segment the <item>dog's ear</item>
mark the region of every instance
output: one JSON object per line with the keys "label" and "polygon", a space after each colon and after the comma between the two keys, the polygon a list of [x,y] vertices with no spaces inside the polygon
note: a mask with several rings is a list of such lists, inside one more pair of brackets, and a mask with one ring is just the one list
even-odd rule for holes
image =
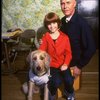
{"label": "dog's ear", "polygon": [[26,59],[27,62],[30,63],[32,62],[32,58],[33,54],[37,51],[33,51],[29,53]]}
{"label": "dog's ear", "polygon": [[37,50],[30,52],[27,57],[26,60],[29,64],[33,64],[31,63],[32,61],[32,56],[39,51]]}
{"label": "dog's ear", "polygon": [[50,68],[50,55],[46,52],[44,52],[45,58],[45,64],[47,69]]}
{"label": "dog's ear", "polygon": [[46,51],[45,54],[45,64],[47,71],[49,77],[50,75],[50,60],[51,62],[50,56]]}

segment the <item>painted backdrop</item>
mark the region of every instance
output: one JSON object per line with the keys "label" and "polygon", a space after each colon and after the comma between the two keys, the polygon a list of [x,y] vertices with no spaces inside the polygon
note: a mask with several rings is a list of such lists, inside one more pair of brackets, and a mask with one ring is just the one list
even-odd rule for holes
{"label": "painted backdrop", "polygon": [[36,30],[43,25],[43,21],[45,14],[47,14],[49,12],[53,11],[57,13],[61,18],[63,15],[61,11],[60,4],[60,0],[2,0],[2,32],[6,32],[9,29],[14,27],[18,27],[22,29],[34,29]]}

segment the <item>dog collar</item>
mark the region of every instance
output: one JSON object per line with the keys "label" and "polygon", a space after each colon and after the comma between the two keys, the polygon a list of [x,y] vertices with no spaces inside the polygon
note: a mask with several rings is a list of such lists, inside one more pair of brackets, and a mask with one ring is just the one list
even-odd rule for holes
{"label": "dog collar", "polygon": [[34,70],[33,69],[32,73],[38,76],[39,77],[40,77],[46,74],[47,72],[47,71],[40,76],[36,74]]}

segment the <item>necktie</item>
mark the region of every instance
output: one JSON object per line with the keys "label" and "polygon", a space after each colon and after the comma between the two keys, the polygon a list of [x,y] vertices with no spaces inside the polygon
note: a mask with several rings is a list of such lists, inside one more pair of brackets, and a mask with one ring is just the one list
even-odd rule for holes
{"label": "necktie", "polygon": [[66,23],[68,23],[68,19],[66,18],[65,22],[66,20]]}

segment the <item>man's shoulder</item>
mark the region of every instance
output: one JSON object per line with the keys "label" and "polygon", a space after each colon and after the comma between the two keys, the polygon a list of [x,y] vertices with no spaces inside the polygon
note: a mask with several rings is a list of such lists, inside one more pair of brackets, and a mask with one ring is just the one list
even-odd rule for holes
{"label": "man's shoulder", "polygon": [[82,22],[86,22],[87,21],[83,16],[78,13],[75,14],[77,15],[75,15],[78,20]]}
{"label": "man's shoulder", "polygon": [[80,26],[83,25],[88,25],[88,23],[85,17],[84,17],[78,13],[76,12],[73,16],[72,21],[80,25]]}

